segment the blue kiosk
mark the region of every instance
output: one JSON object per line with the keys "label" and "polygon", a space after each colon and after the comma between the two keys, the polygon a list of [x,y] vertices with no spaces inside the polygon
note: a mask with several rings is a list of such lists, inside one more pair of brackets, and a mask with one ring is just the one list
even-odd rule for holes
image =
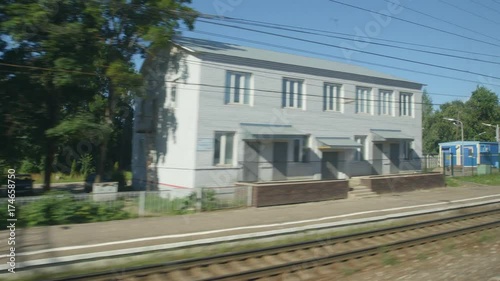
{"label": "blue kiosk", "polygon": [[[469,141],[456,141],[452,142],[439,143],[440,158],[444,156],[444,163],[445,167],[451,166],[452,160],[454,166],[475,167],[479,165],[489,165],[498,168],[499,166],[499,143],[495,142]],[[462,158],[461,151],[462,144],[463,148],[464,157]],[[443,162],[443,159],[440,160],[440,166]],[[462,166],[462,159],[464,163]]]}

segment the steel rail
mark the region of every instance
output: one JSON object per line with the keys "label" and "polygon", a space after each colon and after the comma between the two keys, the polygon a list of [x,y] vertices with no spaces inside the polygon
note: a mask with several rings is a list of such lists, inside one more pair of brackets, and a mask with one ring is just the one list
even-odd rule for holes
{"label": "steel rail", "polygon": [[421,237],[417,238],[399,241],[382,245],[375,246],[327,256],[323,257],[294,262],[253,270],[211,278],[202,279],[198,281],[214,281],[212,280],[225,281],[252,280],[260,278],[270,277],[290,272],[295,272],[299,270],[303,270],[331,264],[339,262],[344,262],[348,260],[357,259],[368,256],[373,256],[381,253],[385,253],[396,250],[412,247],[445,239],[473,233],[500,227],[500,221],[495,221],[478,225]]}
{"label": "steel rail", "polygon": [[[500,209],[493,209],[474,213],[426,221],[399,226],[390,227],[374,230],[344,235],[323,239],[317,239],[304,242],[300,242],[263,248],[223,254],[205,257],[181,260],[158,264],[134,267],[121,270],[112,270],[104,272],[79,275],[56,279],[50,279],[46,281],[61,281],[65,280],[69,281],[86,280],[120,280],[116,277],[124,277],[129,276],[144,277],[151,274],[158,274],[167,273],[176,270],[185,270],[197,267],[206,267],[213,264],[223,264],[232,261],[237,261],[288,252],[299,250],[304,250],[315,247],[345,243],[351,241],[387,235],[446,224],[483,217],[500,214]],[[299,265],[308,261],[300,261]],[[219,280],[217,279],[205,279],[208,280]],[[380,245],[375,248],[380,248]]]}

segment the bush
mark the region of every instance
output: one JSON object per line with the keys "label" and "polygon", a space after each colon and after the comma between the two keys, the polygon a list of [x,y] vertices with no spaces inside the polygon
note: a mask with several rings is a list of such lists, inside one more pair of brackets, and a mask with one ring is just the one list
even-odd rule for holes
{"label": "bush", "polygon": [[120,201],[113,205],[105,205],[108,203],[101,203],[90,201],[84,201],[78,200],[64,192],[51,192],[49,195],[20,208],[20,217],[22,221],[26,222],[28,226],[56,225],[63,224],[84,223],[105,221],[130,218],[130,214],[124,210],[124,203]]}
{"label": "bush", "polygon": [[70,176],[72,178],[74,178],[78,176],[77,165],[76,161],[74,159],[72,162]]}
{"label": "bush", "polygon": [[118,168],[118,164],[116,162],[114,167],[113,172],[111,176],[111,180],[115,182],[118,182],[118,190],[121,191],[125,191],[126,189],[126,181],[124,172]]}
{"label": "bush", "polygon": [[211,211],[217,208],[217,201],[216,196],[215,198],[216,193],[214,190],[210,189],[203,189],[202,194],[202,211]]}
{"label": "bush", "polygon": [[85,177],[95,172],[95,169],[93,163],[93,159],[92,155],[88,154],[84,154],[79,161],[80,167],[80,174],[81,174]]}
{"label": "bush", "polygon": [[20,169],[20,173],[38,173],[40,172],[39,165],[37,165],[37,164],[27,160],[23,160],[21,163]]}

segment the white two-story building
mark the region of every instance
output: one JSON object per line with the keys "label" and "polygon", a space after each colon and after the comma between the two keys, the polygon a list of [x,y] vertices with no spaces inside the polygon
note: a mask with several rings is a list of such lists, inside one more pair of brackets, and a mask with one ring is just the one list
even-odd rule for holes
{"label": "white two-story building", "polygon": [[170,48],[147,59],[142,69],[150,86],[143,97],[137,100],[134,127],[132,168],[134,187],[141,189],[150,183],[149,188],[169,189],[174,188],[188,190],[195,187],[233,186],[235,182],[340,179],[363,175],[399,173],[404,170],[419,170],[422,140],[421,109],[422,84],[406,80],[357,66],[330,61],[198,39],[179,38]]}

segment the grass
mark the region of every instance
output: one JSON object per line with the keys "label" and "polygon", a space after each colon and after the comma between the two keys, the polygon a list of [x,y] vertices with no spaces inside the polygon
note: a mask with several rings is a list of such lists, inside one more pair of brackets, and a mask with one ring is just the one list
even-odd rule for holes
{"label": "grass", "polygon": [[445,253],[449,253],[453,251],[456,247],[456,244],[452,242],[446,242],[445,246],[444,246],[443,250]]}
{"label": "grass", "polygon": [[[51,182],[54,183],[60,183],[79,182],[83,182],[86,180],[85,179],[83,175],[71,176],[66,174],[60,173],[53,173],[51,177]],[[35,184],[43,184],[44,180],[43,178],[43,174],[31,174]],[[130,171],[124,171],[125,180],[127,181],[131,181],[132,179],[132,172]]]}
{"label": "grass", "polygon": [[[65,174],[59,173],[53,173],[51,177],[51,182],[54,183],[59,183],[78,182],[82,182],[85,180],[83,175],[75,176],[70,176]],[[43,174],[31,174],[35,184],[43,184],[44,181]]]}
{"label": "grass", "polygon": [[464,182],[470,182],[479,184],[496,186],[500,185],[500,174],[491,174],[487,175],[483,175],[477,176],[479,175],[473,176],[461,177],[457,177],[458,180]]}
{"label": "grass", "polygon": [[345,277],[346,275],[346,277],[354,274],[362,270],[360,268],[346,267],[341,269],[343,273]]}
{"label": "grass", "polygon": [[486,243],[494,240],[494,236],[489,233],[484,233],[486,232],[482,233],[478,240],[479,240],[480,243]]}
{"label": "grass", "polygon": [[500,186],[500,174],[498,173],[493,173],[495,174],[468,176],[462,177],[456,176],[458,177],[447,177],[445,178],[446,184],[447,186],[454,187],[459,187],[467,183],[472,183],[484,185],[495,186]]}
{"label": "grass", "polygon": [[383,246],[379,248],[379,254],[380,254],[382,259],[381,262],[383,265],[388,266],[392,266],[400,263],[399,259],[397,257],[390,253],[389,249],[388,248]]}
{"label": "grass", "polygon": [[429,258],[429,255],[425,253],[421,252],[416,256],[417,260],[422,261],[423,261]]}
{"label": "grass", "polygon": [[447,177],[446,176],[445,181],[446,186],[451,187],[457,187],[461,186],[461,182],[456,179],[458,178],[451,177]]}
{"label": "grass", "polygon": [[384,253],[382,256],[382,264],[386,266],[391,266],[396,265],[400,263],[399,259],[395,256],[391,254],[387,253]]}

